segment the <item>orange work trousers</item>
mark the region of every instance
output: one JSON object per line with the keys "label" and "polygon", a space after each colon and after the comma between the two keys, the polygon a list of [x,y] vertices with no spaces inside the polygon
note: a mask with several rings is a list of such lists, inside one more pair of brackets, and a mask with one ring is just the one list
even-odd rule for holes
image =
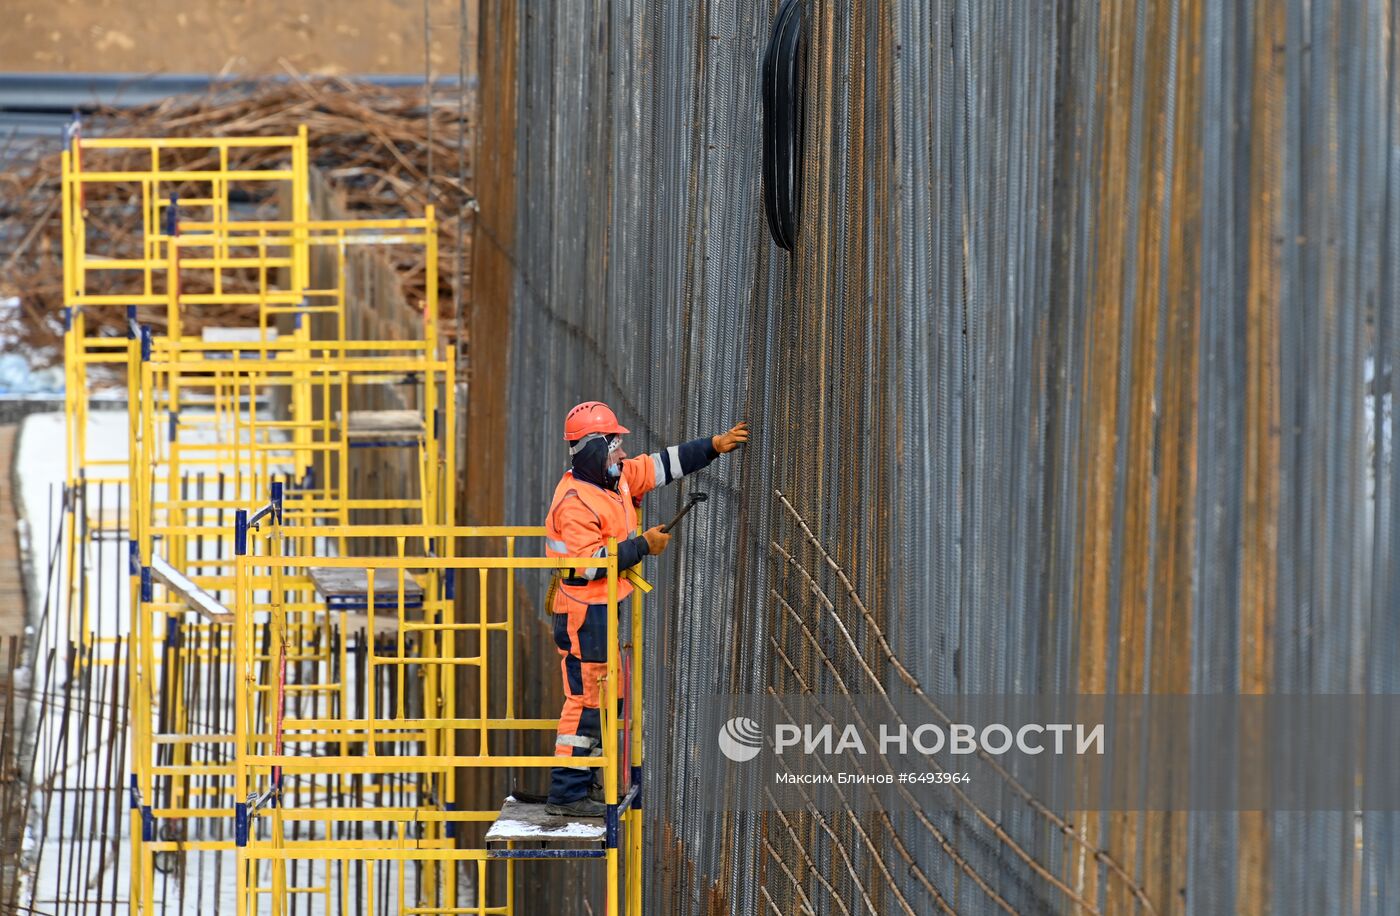
{"label": "orange work trousers", "polygon": [[[563,588],[557,588],[553,603],[555,641],[560,653],[564,700],[556,737],[555,756],[563,758],[587,757],[601,752],[600,681],[606,671],[607,649],[607,604],[586,604],[569,596]],[[564,764],[552,769],[549,803],[561,804],[576,801],[586,796],[594,781],[593,767]]]}

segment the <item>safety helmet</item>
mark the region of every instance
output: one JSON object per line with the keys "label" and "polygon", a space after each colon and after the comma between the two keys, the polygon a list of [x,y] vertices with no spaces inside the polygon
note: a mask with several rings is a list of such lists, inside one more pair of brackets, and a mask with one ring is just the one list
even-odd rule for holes
{"label": "safety helmet", "polygon": [[566,415],[564,427],[564,439],[573,442],[593,433],[608,434],[625,434],[631,431],[620,425],[614,412],[605,404],[599,401],[586,401],[575,406]]}

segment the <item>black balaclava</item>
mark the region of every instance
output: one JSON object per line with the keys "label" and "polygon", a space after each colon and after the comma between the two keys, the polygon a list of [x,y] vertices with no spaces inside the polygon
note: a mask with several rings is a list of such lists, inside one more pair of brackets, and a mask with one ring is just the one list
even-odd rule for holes
{"label": "black balaclava", "polygon": [[607,470],[609,455],[609,442],[611,437],[599,436],[587,442],[581,450],[572,456],[572,466],[574,477],[608,490],[616,491],[618,478],[612,477]]}

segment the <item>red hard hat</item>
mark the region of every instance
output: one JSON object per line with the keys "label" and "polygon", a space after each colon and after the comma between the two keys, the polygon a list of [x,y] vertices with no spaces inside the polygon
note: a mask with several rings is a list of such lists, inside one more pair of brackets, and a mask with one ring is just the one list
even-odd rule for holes
{"label": "red hard hat", "polygon": [[592,433],[615,434],[624,434],[631,431],[620,425],[613,411],[605,404],[599,401],[587,401],[574,406],[566,416],[564,428],[564,438],[568,441],[576,441]]}

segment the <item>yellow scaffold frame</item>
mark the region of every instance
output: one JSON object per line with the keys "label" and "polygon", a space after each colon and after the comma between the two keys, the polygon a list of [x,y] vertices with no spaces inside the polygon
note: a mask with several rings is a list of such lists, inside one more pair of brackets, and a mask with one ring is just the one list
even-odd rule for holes
{"label": "yellow scaffold frame", "polygon": [[[650,587],[631,572],[637,585],[626,646],[610,639],[600,712],[603,754],[573,763],[601,768],[608,812],[603,849],[460,848],[451,844],[450,823],[495,821],[498,809],[464,810],[456,806],[452,772],[459,767],[553,768],[559,758],[493,753],[493,732],[554,731],[556,718],[520,718],[515,708],[515,575],[519,570],[557,570],[598,560],[517,556],[517,542],[545,538],[542,527],[360,526],[352,527],[284,525],[281,503],[276,499],[250,518],[267,527],[263,537],[246,536],[239,546],[235,650],[240,679],[250,687],[238,693],[235,797],[250,800],[238,806],[240,914],[256,914],[260,897],[270,897],[274,914],[294,894],[312,891],[290,885],[282,863],[294,860],[328,863],[352,858],[428,865],[417,899],[410,901],[401,869],[394,913],[514,913],[509,864],[516,859],[604,858],[607,877],[607,913],[640,913],[642,831],[640,810],[642,593]],[[249,648],[295,631],[311,608],[296,599],[312,567],[365,570],[369,632],[378,634],[377,615],[388,614],[393,656],[367,655],[370,684],[377,664],[395,669],[400,685],[397,709],[376,711],[371,701],[364,715],[270,721],[267,703],[257,704],[278,685],[262,680],[278,669]],[[417,825],[424,833],[371,848],[352,840],[288,840],[285,825],[299,821],[326,822],[324,810],[277,805],[279,772],[335,782],[346,774],[383,774],[414,775],[441,804],[336,808],[335,819]],[[343,538],[388,538],[401,545],[397,556],[282,555],[282,547]],[[457,718],[451,674],[458,667],[477,668],[481,716]],[[503,716],[490,716],[491,633],[503,638],[506,691]],[[458,619],[455,600],[441,591],[459,575],[479,576],[477,619]],[[456,871],[446,863],[476,862],[477,906],[455,904]],[[404,676],[408,665],[417,666],[427,699],[422,716],[405,716]],[[609,633],[619,633],[617,546],[611,542],[607,561]],[[452,543],[465,540],[503,541],[503,555],[453,556]],[[506,863],[505,900],[488,901],[487,864],[498,859]],[[313,740],[339,747],[339,754],[295,754],[275,747],[279,737],[301,746]],[[421,756],[379,755],[375,749],[384,740],[422,742]],[[491,619],[490,576],[498,569],[504,582],[504,618]],[[385,608],[374,585],[376,572],[394,577],[392,607]],[[405,580],[412,570],[426,594],[416,609],[405,601]],[[455,640],[458,633],[477,634],[477,654],[459,656]],[[403,543],[416,538],[431,541],[428,556],[405,556]],[[478,754],[451,753],[463,733],[475,733]],[[407,637],[415,632],[425,637],[418,654],[406,654]],[[315,883],[331,914],[334,887]],[[614,711],[626,691],[626,728]],[[631,663],[627,689],[622,675],[624,654]],[[343,678],[325,688],[346,691]]]}
{"label": "yellow scaffold frame", "polygon": [[[194,138],[84,138],[75,130],[61,156],[61,207],[63,250],[65,413],[67,418],[65,488],[65,563],[74,573],[65,597],[71,631],[81,643],[78,664],[109,661],[93,652],[111,637],[93,643],[93,614],[79,577],[87,555],[93,548],[86,499],[88,485],[128,484],[132,440],[126,458],[96,458],[89,451],[90,402],[95,394],[89,369],[107,365],[115,374],[128,369],[127,402],[134,403],[129,369],[139,361],[139,309],[171,305],[171,243],[177,206],[203,213],[217,225],[231,222],[233,188],[253,185],[283,196],[294,223],[306,223],[309,213],[307,131],[303,126],[295,136]],[[89,229],[89,193],[116,190],[140,200],[140,226],[132,231],[140,239],[141,255],[133,258],[101,247],[104,236]],[[88,332],[87,309],[125,308],[129,333],[124,337],[94,336]],[[167,157],[201,150],[212,155],[217,163],[209,168],[168,167]],[[239,169],[235,160],[246,151],[270,154],[286,163],[282,168]],[[288,252],[292,285],[307,286],[308,254],[302,246]],[[120,277],[140,274],[139,290],[109,291]],[[197,195],[174,200],[165,193],[191,187],[201,188]],[[134,440],[135,414],[131,411],[128,438]],[[117,519],[117,530],[129,527],[129,519]],[[128,491],[126,502],[129,516],[134,494]]]}
{"label": "yellow scaffold frame", "polygon": [[[84,308],[124,308],[132,319],[134,310],[143,306],[170,306],[171,227],[174,206],[205,208],[212,220],[199,226],[228,226],[231,222],[233,185],[251,183],[287,191],[293,225],[308,223],[307,132],[303,126],[295,137],[185,138],[75,138],[61,154],[61,197],[65,323],[66,411],[72,420],[68,475],[72,480],[79,469],[92,467],[84,442],[88,395],[87,366],[98,363],[126,363],[131,340],[87,337]],[[139,186],[141,257],[118,257],[110,252],[90,252],[86,199],[89,186]],[[282,151],[290,164],[284,169],[238,170],[230,167],[230,159],[238,150]],[[206,150],[218,154],[217,169],[162,169],[162,155],[177,150]],[[144,167],[84,170],[83,153],[107,156],[123,153],[150,157]],[[102,289],[112,274],[141,273],[140,292],[113,293],[89,292],[89,284]],[[309,261],[305,246],[293,246],[288,258],[294,288],[308,287]],[[209,185],[207,196],[170,200],[162,194],[166,186],[186,186],[191,183]],[[224,269],[248,265],[235,262],[221,264]]]}
{"label": "yellow scaffold frame", "polygon": [[[308,146],[305,128],[291,138],[75,139],[63,155],[64,343],[68,427],[65,503],[68,615],[82,664],[102,663],[116,636],[93,641],[84,557],[95,547],[85,493],[93,482],[125,486],[128,613],[125,642],[130,728],[130,909],[134,915],[160,912],[156,873],[190,852],[206,851],[236,859],[238,913],[286,913],[297,898],[347,916],[352,862],[364,863],[372,914],[379,867],[398,877],[389,912],[513,914],[516,859],[602,858],[606,874],[606,913],[641,913],[641,601],[648,584],[607,557],[608,607],[609,644],[601,715],[604,753],[570,762],[602,769],[608,811],[600,844],[544,847],[510,841],[470,849],[457,826],[496,822],[500,810],[458,805],[455,776],[463,767],[551,768],[557,758],[497,752],[523,735],[554,731],[556,719],[519,716],[513,691],[491,696],[492,665],[516,681],[516,578],[524,571],[599,564],[597,558],[547,559],[518,555],[517,546],[544,538],[537,527],[456,528],[456,366],[442,351],[438,325],[437,223],[431,206],[420,219],[309,220]],[[427,267],[421,338],[392,341],[347,340],[348,249],[358,245],[422,247]],[[422,430],[351,441],[352,390],[406,384]],[[372,496],[354,491],[348,451],[356,446],[415,448],[418,489]],[[93,188],[125,186],[140,200],[139,257],[108,249],[88,224]],[[125,377],[128,453],[119,460],[89,453],[89,412],[97,387]],[[234,726],[196,722],[184,704],[188,684],[231,683]],[[235,219],[234,190],[249,182],[281,192],[286,219]],[[202,336],[185,333],[200,309],[248,306],[257,323]],[[363,613],[325,592],[310,572],[363,571]],[[90,310],[125,308],[128,334],[115,338],[89,329]],[[458,716],[460,671],[474,669],[478,715]],[[636,581],[629,631],[621,635],[617,592],[621,574]],[[404,524],[355,524],[361,512],[408,512]],[[227,482],[214,497],[184,484],[204,472]],[[474,574],[480,602],[474,617],[456,587]],[[217,164],[194,169],[169,160],[201,149]],[[283,165],[245,169],[237,161],[249,149]],[[350,663],[364,665],[368,692],[354,700]],[[330,827],[343,821],[382,835],[346,837]],[[325,272],[312,284],[313,253],[333,251]],[[394,704],[379,706],[373,691],[380,681],[392,686]],[[474,556],[459,546],[503,543],[505,549]],[[458,902],[471,885],[474,903]],[[504,587],[504,603],[487,600]]]}
{"label": "yellow scaffold frame", "polygon": [[[296,442],[263,441],[255,434],[258,387],[321,384],[322,378],[344,391],[352,384],[373,384],[382,377],[415,373],[424,380],[425,410],[435,417],[439,393],[454,391],[451,361],[430,359],[421,342],[282,342],[231,343],[233,360],[212,359],[195,344],[166,343],[173,358],[163,359],[159,344],[131,377],[139,379],[139,418],[131,472],[137,491],[148,496],[131,513],[134,556],[132,638],[138,653],[130,667],[134,721],[152,721],[156,690],[166,689],[174,702],[173,721],[184,722],[180,670],[162,672],[162,662],[176,646],[197,644],[199,629],[210,624],[185,621],[189,608],[155,582],[157,541],[164,545],[163,559],[194,586],[218,598],[233,591],[233,540],[230,529],[192,523],[187,513],[221,509],[231,515],[251,504],[254,488],[287,487],[289,515],[308,524],[346,519],[354,509],[415,508],[421,525],[434,526],[453,516],[455,503],[455,415],[445,411],[441,425],[432,422],[418,444],[419,496],[411,499],[351,498],[344,485],[348,441],[312,441],[301,447],[340,455],[336,486],[293,487],[292,475],[272,473],[268,462],[297,453]],[[156,420],[162,398],[150,395],[171,388],[169,376],[181,374],[216,374],[249,410],[230,412],[248,421],[234,424],[232,440],[198,453],[202,462],[231,469],[231,492],[220,499],[180,499],[169,482],[161,498],[162,480],[181,480],[182,453],[160,434],[168,426]],[[208,766],[196,774],[190,756],[197,746],[223,741],[225,737],[205,731],[186,733],[177,727],[167,729],[149,751],[132,750],[135,787],[142,798],[171,797],[174,809],[193,793],[191,779],[212,774]],[[191,538],[219,550],[199,552],[205,559],[192,559]],[[219,816],[206,808],[185,811],[187,818]],[[186,628],[178,641],[168,632],[171,626]],[[326,527],[310,527],[324,541]],[[340,535],[338,546],[342,552],[348,535]],[[341,531],[356,532],[360,529],[342,525]],[[157,751],[170,758],[161,764]]]}

